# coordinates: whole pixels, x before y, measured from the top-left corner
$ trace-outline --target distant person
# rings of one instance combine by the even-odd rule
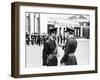
[[[41,40],[40,33],[37,37],[37,45],[41,46],[39,45],[41,45]]]
[[[43,45],[46,41],[46,37],[47,36],[43,35]]]
[[[60,35],[60,42],[62,45],[62,42],[63,38],[62,40],[62,35]]]
[[[63,37],[63,44],[65,44],[65,34]]]
[[[34,34],[34,42],[36,45],[36,34]]]
[[[58,62],[57,57],[57,49],[56,40],[55,42],[57,32],[57,28],[53,28],[51,29],[50,30],[50,37],[48,38],[44,44],[43,53],[43,66],[57,66]]]
[[[32,32],[31,37],[31,44],[34,45],[34,34]]]
[[[59,46],[59,34],[57,37],[57,42]]]
[[[65,37],[67,38],[64,49],[64,55],[61,60],[62,61],[60,61],[62,65],[77,65],[77,61],[75,55],[74,54],[76,50],[77,46],[77,41],[75,37],[74,36],[74,30],[71,26],[71,28],[67,28],[66,32],[65,30],[66,34],[65,32]]]
[[[26,44],[29,45],[30,39],[30,35],[27,31],[26,33]]]

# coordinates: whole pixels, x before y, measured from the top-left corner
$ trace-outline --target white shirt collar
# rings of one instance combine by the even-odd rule
[[[73,37],[75,36],[71,35],[68,37],[68,39]]]
[[[53,39],[50,35],[50,39],[53,40],[55,39]]]

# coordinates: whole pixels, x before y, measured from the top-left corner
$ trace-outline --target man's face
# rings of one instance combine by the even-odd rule
[[[65,38],[68,38],[69,36],[69,32],[66,32],[65,34]]]
[[[56,39],[56,35],[57,35],[55,31],[53,34],[52,32],[52,36],[55,40]]]

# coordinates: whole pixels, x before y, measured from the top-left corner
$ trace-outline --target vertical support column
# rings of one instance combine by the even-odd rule
[[[40,14],[38,14],[38,19],[37,17],[38,23],[38,32],[40,35]]]
[[[35,28],[34,32],[36,33],[40,33],[40,14],[39,13],[35,13],[34,16],[35,20],[34,18],[35,22],[35,24],[34,27],[35,25],[34,30]]]
[[[74,36],[77,37],[77,27],[75,27],[74,30]]]
[[[79,33],[79,28],[77,26],[76,31],[77,29],[76,34],[78,38],[80,34]]]
[[[31,28],[30,33],[34,33],[34,13],[30,13],[30,30]]]
[[[83,22],[80,22],[80,37],[83,37],[83,28],[82,25],[83,27]]]
[[[57,35],[59,35],[59,26],[57,30]]]
[[[26,13],[25,16],[25,32],[31,33],[30,32],[30,13]]]
[[[28,21],[28,32],[30,33],[31,28],[30,27],[30,14],[29,12]]]
[[[38,26],[37,21],[37,17],[35,12],[35,33],[37,33],[37,24]]]
[[[76,29],[74,27],[74,35],[76,38]]]
[[[35,26],[34,24],[35,28],[34,26],[35,31],[34,32],[36,33],[40,33],[40,14],[39,13],[35,13],[34,15],[35,19]]]
[[[28,24],[28,18],[29,14],[27,13],[25,13],[25,32],[28,32],[28,26],[29,22]]]
[[[34,15],[34,34],[35,32],[35,23],[36,25],[35,20],[35,12]]]
[[[83,37],[83,27],[81,25],[80,30],[80,37]]]
[[[59,33],[61,36],[61,27],[59,27]]]
[[[65,26],[63,29],[63,36],[65,36]]]
[[[74,34],[76,37],[80,37],[81,31],[80,32],[80,27],[75,27],[74,30]]]

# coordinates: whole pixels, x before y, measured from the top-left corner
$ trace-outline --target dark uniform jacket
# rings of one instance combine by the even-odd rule
[[[62,63],[60,64],[65,63],[67,65],[77,65],[77,61],[75,55],[71,56],[68,55],[73,54],[74,54],[76,50],[77,46],[77,41],[74,37],[70,37],[72,38],[67,39],[64,50],[64,54],[65,53],[60,62]]]
[[[43,56],[43,65],[50,66],[56,66],[57,64],[57,55],[56,57],[57,53],[57,46],[55,42],[55,41],[50,38],[44,43]],[[50,58],[50,56],[51,56],[51,57]]]

